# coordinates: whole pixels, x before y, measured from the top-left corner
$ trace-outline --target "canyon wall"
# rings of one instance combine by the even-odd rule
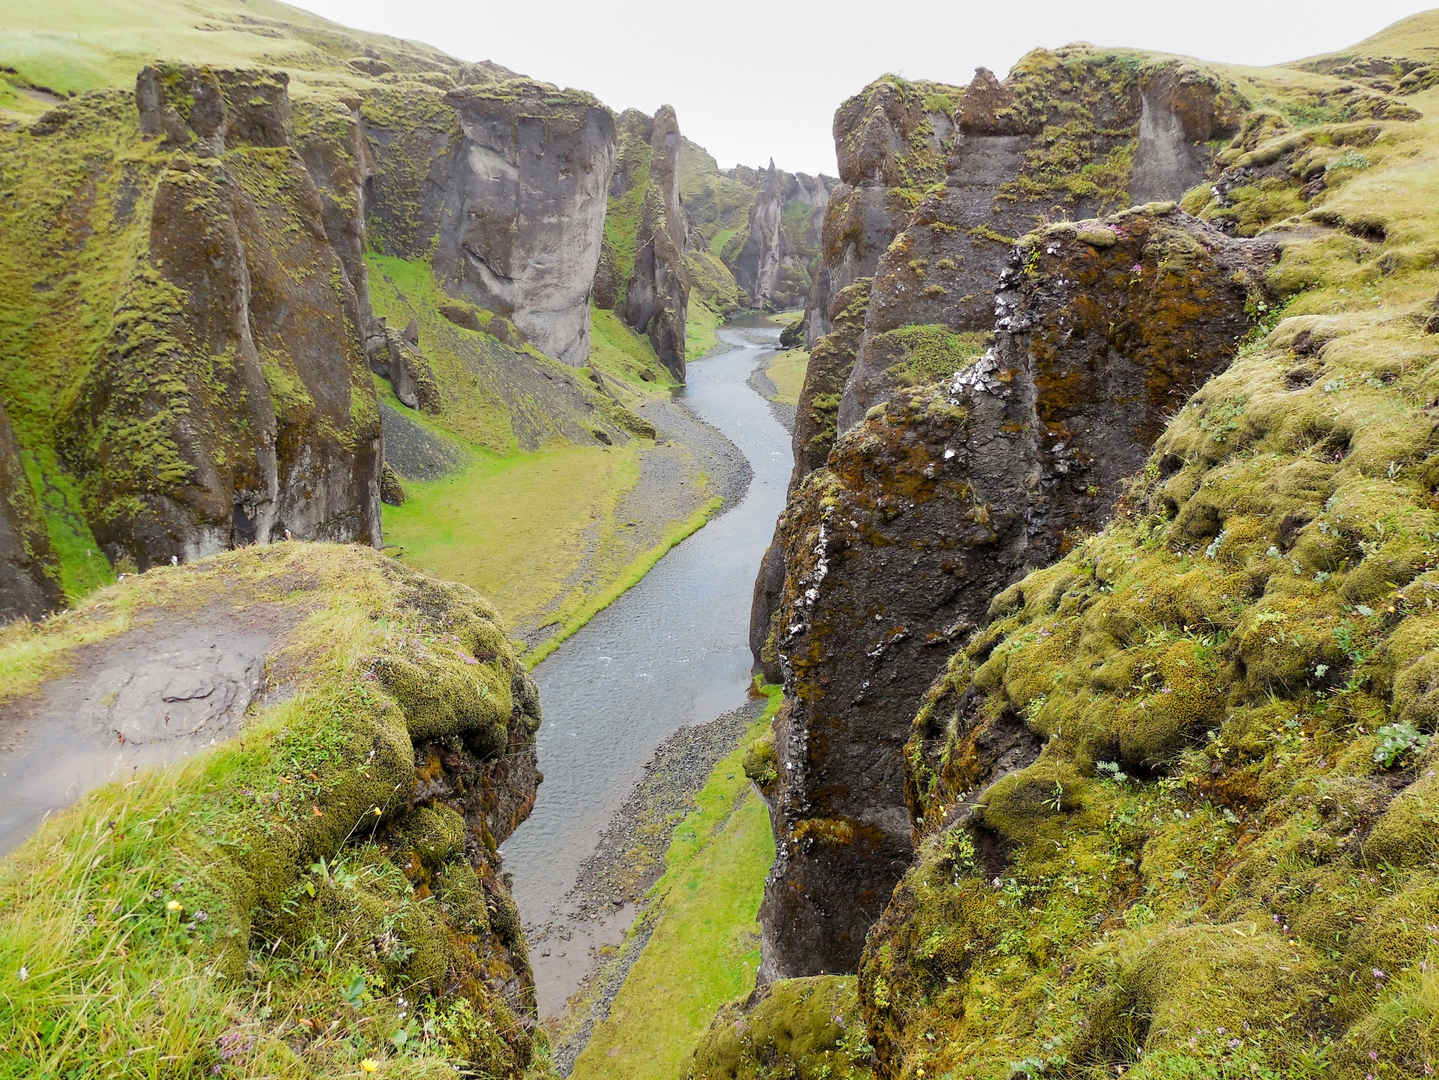
[[[1264,1072],[1310,1054],[1324,1076],[1426,1070],[1434,1044],[1418,1033],[1428,941],[1373,932],[1343,911],[1432,911],[1433,868],[1415,853],[1435,722],[1428,703],[1435,639],[1423,593],[1437,557],[1428,536],[1436,424],[1421,402],[1434,378],[1429,291],[1403,279],[1401,246],[1438,228],[1409,163],[1426,141],[1423,64],[1345,61],[1329,81],[1075,48],[1029,55],[1003,83],[982,71],[963,93],[887,80],[841,108],[835,125],[846,185],[832,200],[820,303],[790,499],[757,583],[751,645],[787,693],[776,723],[772,811],[778,850],[761,911],[765,994],[719,1020],[696,1055],[695,1077],[786,1068],[801,1076],[833,1050],[777,1043],[763,1002],[824,987],[833,998],[823,1017],[799,1003],[789,1031],[808,1031],[847,1008],[842,981],[787,977],[853,970],[873,1053],[852,1062],[882,1077]],[[925,161],[934,127],[917,118],[942,106],[954,123],[943,180],[908,189],[876,178],[897,158]],[[1420,30],[1439,41],[1433,18],[1399,26],[1390,43],[1405,49]],[[1360,278],[1384,292],[1382,314],[1351,299]],[[903,197],[911,210],[892,231],[879,211]]]
[[[588,357],[589,303],[614,152],[612,116],[591,97],[528,81],[493,65],[455,65],[399,77],[386,72],[338,97],[311,94],[292,103],[285,73],[162,64],[143,70],[132,93],[92,91],[2,135],[16,167],[5,171],[6,356],[17,357],[0,383],[21,468],[8,478],[14,506],[27,502],[18,481],[34,486],[34,521],[59,541],[39,545],[40,532],[16,528],[12,561],[68,570],[72,599],[109,566],[141,568],[283,537],[380,543],[381,409],[370,372],[386,378],[402,407],[437,414],[472,411],[476,394],[494,398],[516,432],[471,434],[497,447],[538,445],[533,402],[547,430],[583,441],[623,441],[631,424],[595,389],[541,370],[550,360],[582,365]],[[474,335],[448,349],[440,374],[420,338],[412,315],[404,328],[376,317],[369,278],[375,250],[423,268],[451,300],[437,308]],[[11,613],[39,614],[59,598],[29,572]],[[416,300],[386,286],[388,309]]]

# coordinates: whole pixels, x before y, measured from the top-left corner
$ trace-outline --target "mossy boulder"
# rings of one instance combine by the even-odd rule
[[[689,1080],[758,1080],[780,1076],[798,1080],[869,1080],[873,1077],[871,1048],[866,1039],[852,977],[825,976],[781,981],[760,988],[744,1003],[727,1006],[719,1013],[695,1052]]]

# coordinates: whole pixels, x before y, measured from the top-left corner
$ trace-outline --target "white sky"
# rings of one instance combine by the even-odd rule
[[[1143,48],[1242,64],[1274,63],[1343,48],[1420,9],[1413,0],[1122,0],[1099,4],[1077,0],[1020,0],[1008,3],[918,0],[838,0],[804,3],[764,0],[586,2],[582,0],[477,0],[289,0],[342,24],[430,43],[466,61],[487,59],[546,81],[591,91],[612,108],[637,107],[650,114],[663,102],[675,106],[682,132],[714,153],[722,166],[763,164],[772,156],[784,170],[835,173],[830,121],[838,103],[884,72],[967,85],[976,66],[990,67],[1001,77],[1029,48],[1079,42]]]

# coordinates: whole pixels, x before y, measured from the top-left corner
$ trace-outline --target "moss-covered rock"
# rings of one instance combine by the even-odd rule
[[[760,988],[744,1003],[723,1008],[697,1048],[689,1075],[692,1080],[765,1080],[774,1076],[793,1080],[871,1080],[872,1050],[866,1039],[852,977],[828,976],[781,981]]]
[[[408,1075],[449,1076],[472,1071],[519,1080],[531,1062],[535,1016],[533,983],[515,909],[500,874],[496,848],[528,811],[535,793],[536,695],[488,604],[465,587],[435,583],[365,548],[279,543],[132,577],[39,627],[16,624],[0,640],[6,670],[24,678],[2,706],[10,719],[38,700],[84,691],[63,678],[66,665],[82,660],[92,668],[183,625],[268,626],[274,634],[265,657],[265,685],[238,736],[185,761],[82,796],[0,864],[6,1011],[0,1030],[10,1066],[35,1075],[169,1070],[179,1075],[342,1075],[375,1058]],[[86,731],[87,713],[76,707],[76,737],[114,741],[111,731]],[[413,669],[427,677],[408,681],[394,674]]]
[[[889,893],[909,846],[903,761],[904,730],[952,644],[984,622],[993,598],[1029,565],[1048,562],[1102,523],[1188,388],[1228,362],[1264,295],[1261,280],[1272,246],[1233,240],[1170,207],[1158,206],[1033,234],[1018,247],[995,295],[996,343],[977,359],[942,328],[910,327],[892,334],[916,352],[952,345],[948,383],[895,391],[836,441],[827,462],[798,485],[779,524],[784,574],[769,626],[790,702],[776,721],[779,779],[774,811],[779,852],[762,913],[767,965],[778,975],[844,971],[855,960],[874,912],[868,898]],[[1147,767],[1209,723],[1220,706],[1209,672],[1190,649],[1177,647],[1152,658],[1161,691],[1134,707],[1122,723],[1121,761]],[[1065,770],[1036,779],[1032,771],[999,783],[979,817],[1004,844],[1033,841],[1041,807],[1075,794]],[[997,652],[974,671],[980,688],[1045,685],[1045,667],[1074,643],[1057,638],[1022,672]],[[1031,740],[1003,735],[1005,710],[989,709],[992,743],[971,753],[1016,753],[1007,770],[1033,761]],[[1090,235],[1102,229],[1114,242],[1096,247]],[[979,770],[987,783],[999,777],[988,764]],[[846,823],[843,829],[812,827],[815,821]]]

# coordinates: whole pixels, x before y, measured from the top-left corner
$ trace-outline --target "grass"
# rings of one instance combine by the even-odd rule
[[[217,0],[200,8],[180,0],[116,0],[99,5],[89,0],[60,0],[43,8],[7,0],[0,7],[0,43],[6,62],[32,83],[63,94],[113,86],[130,87],[141,67],[158,57],[223,67],[263,65],[288,70],[300,91],[359,85],[369,80],[347,68],[343,61],[372,49],[400,68],[445,59],[442,53],[423,45],[347,28],[273,0]]]
[[[717,331],[724,317],[699,300],[692,298],[687,310],[686,323],[685,356],[691,360],[699,359],[713,349],[718,343]]]
[[[634,442],[622,447],[606,448],[558,445],[536,452],[501,457],[476,451],[463,471],[430,482],[406,481],[406,501],[403,506],[383,508],[386,545],[396,548],[402,560],[439,577],[468,584],[493,601],[512,627],[531,623],[569,591],[568,581],[582,564],[593,531],[610,527],[615,505],[638,482],[640,445]]]
[[[794,349],[776,354],[771,360],[766,369],[766,374],[777,389],[771,400],[792,406],[797,406],[800,393],[803,386],[809,354],[807,349]]]
[[[630,1080],[667,1080],[684,1075],[695,1046],[719,1007],[753,988],[759,956],[756,917],[774,847],[766,807],[743,774],[744,749],[767,731],[781,700],[779,687],[768,687],[769,706],[735,750],[717,764],[690,813],[676,828],[666,857],[665,872],[649,894],[653,931],[615,999],[608,1018],[598,1025],[570,1075],[576,1080],[622,1076]]]
[[[678,382],[658,359],[648,338],[638,334],[625,324],[617,312],[596,307],[591,305],[591,345],[590,364],[604,373],[648,394],[659,389],[677,386]]]
[[[635,558],[608,587],[598,594],[585,600],[565,619],[560,629],[522,657],[530,669],[537,665],[597,614],[639,582],[667,552],[704,526],[724,504],[721,496],[714,496],[685,521],[675,525],[660,543]]]

